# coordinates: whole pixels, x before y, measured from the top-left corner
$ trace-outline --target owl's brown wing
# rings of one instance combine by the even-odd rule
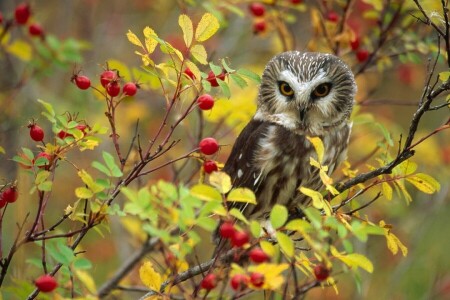
[[[233,147],[230,155],[224,167],[223,171],[230,175],[233,187],[246,187],[252,190],[256,193],[258,186],[255,186],[256,179],[262,171],[257,169],[254,163],[255,155],[260,147],[259,143],[261,139],[267,132],[268,127],[270,123],[252,119],[243,130],[238,137]]]

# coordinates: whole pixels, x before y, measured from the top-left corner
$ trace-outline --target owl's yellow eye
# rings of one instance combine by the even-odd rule
[[[319,85],[318,85],[315,89],[312,94],[313,98],[318,98],[327,96],[329,93],[331,88],[331,84],[329,83],[323,83]]]
[[[291,96],[293,96],[294,92],[294,90],[290,87],[288,83],[282,81],[280,82],[279,83],[279,90],[282,95],[290,97]]]

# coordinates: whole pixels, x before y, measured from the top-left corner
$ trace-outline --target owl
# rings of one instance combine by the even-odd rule
[[[349,67],[337,57],[330,54],[293,51],[279,54],[270,60],[264,70],[258,96],[256,113],[237,138],[223,171],[231,176],[233,187],[245,187],[250,189],[256,194],[257,205],[235,203],[231,205],[239,208],[246,217],[255,219],[267,217],[275,204],[281,204],[293,210],[300,205],[304,205],[309,201],[307,196],[300,193],[298,189],[301,186],[319,191],[323,186],[318,169],[310,165],[310,157],[315,155],[315,150],[307,137],[321,137],[325,150],[323,164],[329,166],[329,175],[345,159],[351,128],[349,117],[352,111],[356,89],[355,79]]]

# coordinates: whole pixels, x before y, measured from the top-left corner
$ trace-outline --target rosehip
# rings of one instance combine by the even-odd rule
[[[251,273],[250,278],[250,282],[251,282],[253,286],[257,287],[261,287],[264,283],[264,275],[260,273],[254,272],[255,273]]]
[[[18,192],[16,187],[14,185],[13,187],[9,187],[3,191],[0,198],[4,200],[3,201],[10,203],[12,203],[16,201],[18,197]]]
[[[29,31],[30,35],[35,36],[43,36],[44,31],[43,30],[40,24],[34,23],[35,24],[31,24],[28,29],[29,29]]]
[[[199,144],[200,152],[201,152],[206,155],[211,155],[217,152],[219,148],[218,141],[213,138],[209,137],[201,140]]]
[[[127,96],[134,96],[136,94],[138,87],[135,83],[131,82],[129,82],[125,84],[123,88],[123,94]]]
[[[216,77],[221,80],[224,81],[226,76],[226,73],[223,69],[222,72],[218,75]]]
[[[356,57],[359,62],[361,63],[366,61],[369,57],[369,55],[370,55],[368,50],[364,49],[359,49],[356,53]]]
[[[208,290],[208,291],[213,289],[216,287],[217,283],[217,279],[215,274],[210,273],[206,275],[201,282],[201,288]]]
[[[86,76],[80,75],[82,76],[76,75],[75,74],[72,78],[72,82],[76,82],[75,83],[79,89],[84,90],[88,89],[91,85],[91,83],[90,79]]]
[[[232,288],[236,291],[240,291],[246,289],[248,285],[249,280],[248,276],[247,276],[243,274],[235,274],[231,279],[230,283]]]
[[[102,86],[106,88],[106,85],[110,83],[110,82],[115,80],[118,79],[117,73],[115,71],[109,70],[105,70],[100,76],[100,81]]]
[[[260,248],[253,248],[249,253],[249,259],[255,263],[260,263],[268,261],[271,258]]]
[[[212,87],[216,87],[220,85],[218,83],[216,77],[216,76],[212,70],[210,72],[209,70],[208,76],[206,80],[210,83]]]
[[[58,132],[57,136],[61,139],[65,139],[67,137],[73,137],[73,135],[68,133],[65,131],[62,130]]]
[[[107,84],[106,89],[107,93],[112,97],[119,95],[120,91],[121,88],[119,83],[115,81],[111,81],[111,82]]]
[[[45,293],[53,291],[58,285],[58,284],[55,279],[55,278],[49,275],[43,275],[36,279],[34,283],[38,290]]]
[[[248,243],[250,238],[248,233],[244,231],[236,231],[231,238],[231,245],[234,247],[241,247],[245,244]]]
[[[219,235],[223,238],[227,239],[232,238],[236,231],[236,230],[233,223],[228,221],[223,223],[222,223],[219,229]]]
[[[43,140],[44,138],[44,133],[43,129],[39,126],[35,124],[31,124],[28,126],[30,129],[30,136],[33,140],[38,142]]]
[[[4,23],[3,22],[3,15],[0,11],[0,24]]]
[[[36,156],[34,161],[36,161],[40,158],[42,157],[46,159],[47,159],[48,162],[43,165],[39,165],[38,168],[43,168],[47,170],[50,166],[49,164],[52,157],[48,154],[45,152],[41,152]]]
[[[83,124],[77,124],[75,128],[81,131],[85,134],[87,132],[85,132],[88,127],[87,125]]]
[[[184,71],[184,75],[185,74],[193,80],[197,79],[196,78],[195,74],[188,68],[187,67]]]
[[[360,45],[360,38],[356,36],[353,40],[350,41],[350,46],[353,51],[357,51],[355,50],[359,49]]]
[[[259,3],[252,3],[249,5],[249,9],[254,16],[263,16],[265,12],[265,8],[263,4]]]
[[[30,8],[28,4],[24,3],[20,4],[15,8],[15,19],[18,24],[26,24],[31,14]]]
[[[253,25],[253,32],[256,34],[262,33],[266,31],[266,22],[263,20],[262,20],[255,22]]]
[[[204,94],[199,97],[198,96],[197,103],[198,105],[201,110],[211,110],[214,105],[214,100],[212,96],[208,94]]]
[[[209,174],[213,172],[218,170],[218,166],[217,165],[214,161],[208,160],[203,163],[203,168],[205,172],[205,173]]]
[[[315,276],[318,281],[322,281],[326,280],[329,276],[330,272],[331,271],[322,264],[320,264],[315,266],[313,271]]]
[[[290,0],[291,3],[295,5],[300,4],[304,1],[302,0]]]
[[[328,12],[326,17],[328,21],[335,23],[337,23],[339,19],[339,15],[334,11],[330,11]]]

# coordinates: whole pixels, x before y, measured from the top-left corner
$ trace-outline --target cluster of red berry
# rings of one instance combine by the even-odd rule
[[[25,3],[24,3],[17,5],[14,12],[14,19],[5,23],[9,23],[8,27],[11,25],[16,24],[20,26],[25,25],[27,24],[30,19],[31,15],[31,10],[29,4]],[[31,36],[41,37],[42,38],[45,36],[44,31],[41,25],[37,23],[34,22],[28,25],[28,31]],[[0,24],[3,24],[3,16],[1,12],[0,13]],[[8,25],[3,25],[6,26]]]
[[[217,140],[211,137],[206,137],[208,138],[205,138],[200,141],[199,146],[200,152],[206,155],[212,155],[216,153],[219,149],[219,146]],[[213,172],[218,170],[218,167],[215,161],[211,160],[205,160],[203,164],[203,168],[206,173],[209,174]]]
[[[351,48],[354,52],[357,59],[360,63],[364,62],[369,58],[370,54],[368,50],[360,47],[361,42],[360,38],[356,33],[355,36],[350,42],[350,46]]]
[[[122,95],[127,96],[134,96],[139,88],[139,84],[132,82],[128,82],[122,87],[120,83],[121,78],[118,72],[114,70],[107,69],[101,73],[100,77],[100,81],[101,85],[105,88],[107,94],[112,97],[115,97],[119,95],[122,88],[122,91]],[[82,90],[85,90],[91,87],[91,83],[90,79],[86,76],[82,75],[74,74],[71,79],[72,82],[75,83],[78,88]]]

